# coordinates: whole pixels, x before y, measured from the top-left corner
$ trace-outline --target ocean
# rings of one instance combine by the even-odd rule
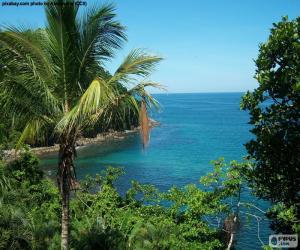
[[[152,184],[164,191],[175,185],[182,186],[191,183],[198,183],[200,177],[213,170],[209,161],[224,157],[227,162],[234,159],[240,161],[246,154],[244,144],[251,139],[249,116],[245,111],[240,110],[239,105],[242,93],[192,93],[188,94],[157,94],[153,96],[160,102],[162,109],[158,112],[151,112],[151,117],[161,123],[159,127],[152,128],[150,142],[147,148],[143,150],[141,144],[141,140],[138,134],[131,134],[122,141],[112,141],[99,145],[93,145],[79,148],[76,162],[77,170],[77,176],[80,180],[88,174],[92,176],[100,172],[107,166],[119,166],[124,168],[126,174],[117,181],[117,188],[122,193],[130,187],[130,180],[137,180],[142,183]],[[260,216],[256,217],[243,215],[241,228],[237,236],[236,249],[261,249],[262,242],[268,245],[268,238],[272,233],[268,226],[268,222],[259,211],[253,209],[249,211],[245,209],[244,212]],[[42,158],[42,163],[50,176],[54,176],[57,162],[57,154],[51,154]],[[264,210],[268,209],[269,203],[254,198],[247,192],[242,195],[242,202],[250,202]]]

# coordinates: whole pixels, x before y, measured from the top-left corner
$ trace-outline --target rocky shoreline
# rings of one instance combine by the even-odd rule
[[[83,137],[78,139],[76,143],[76,148],[80,148],[80,147],[94,144],[103,143],[104,143],[111,140],[121,140],[125,139],[128,134],[137,133],[139,129],[135,128],[136,129],[121,131],[113,131],[101,133],[96,136],[97,137],[89,138],[85,138]],[[45,147],[36,147],[31,149],[32,152],[39,156],[54,152],[58,152],[59,148],[59,144],[54,144],[56,145]]]
[[[78,139],[76,143],[76,147],[80,147],[95,144],[103,143],[107,142],[111,140],[122,140],[126,138],[129,134],[137,133],[139,130],[139,126],[134,128],[130,130],[120,131],[111,131],[98,134],[96,137],[90,138],[85,138],[83,137]],[[39,156],[46,155],[50,153],[58,152],[59,148],[59,144],[54,144],[53,146],[41,147],[37,147],[31,148],[31,150],[35,155]],[[11,150],[5,150],[4,153],[4,159],[8,160],[9,161],[15,159],[18,155],[18,153],[13,149]],[[160,123],[156,121],[152,120],[150,120],[150,127],[155,127],[159,125]]]

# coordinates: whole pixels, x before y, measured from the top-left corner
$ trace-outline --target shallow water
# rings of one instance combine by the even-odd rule
[[[111,141],[105,144],[83,147],[78,150],[78,157],[76,161],[77,171],[77,177],[82,178],[88,174],[93,175],[100,172],[107,165],[124,167],[126,174],[119,179],[117,186],[121,193],[129,187],[132,179],[145,183],[150,183],[155,185],[163,191],[174,185],[182,186],[192,182],[196,184],[201,176],[212,170],[211,160],[216,159],[222,156],[228,161],[235,159],[240,160],[246,155],[244,145],[251,137],[249,131],[250,127],[247,123],[249,118],[247,113],[239,110],[239,104],[242,93],[201,93],[197,94],[166,94],[154,95],[163,107],[161,112],[152,114],[153,118],[162,124],[152,130],[150,143],[146,150],[142,150],[139,134],[130,134],[124,141]],[[257,222],[256,218],[250,218],[250,222],[243,221],[241,229],[237,238],[237,249],[260,249],[261,244],[257,236]],[[42,163],[48,171],[49,175],[54,175],[57,161],[57,156],[53,154],[43,158]],[[260,222],[260,236],[264,243],[268,245],[268,238],[271,232],[268,228],[268,222],[264,220]],[[268,203],[256,200],[248,194],[244,194],[242,199],[246,202],[252,201],[261,208],[267,209]],[[258,215],[262,215],[258,212],[254,211]]]

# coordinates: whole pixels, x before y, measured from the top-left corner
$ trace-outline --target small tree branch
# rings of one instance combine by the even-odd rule
[[[263,246],[265,245],[263,241],[261,240],[260,235],[260,222],[262,219],[261,217],[247,212],[240,211],[240,212],[248,215],[254,217],[257,221],[257,227],[258,225],[257,232],[257,237],[262,245]]]

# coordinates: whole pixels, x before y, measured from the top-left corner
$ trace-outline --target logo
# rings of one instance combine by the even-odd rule
[[[291,235],[283,234],[279,234],[277,235],[270,235],[269,238],[269,246],[273,248],[296,248],[298,245],[298,235],[296,234]]]

